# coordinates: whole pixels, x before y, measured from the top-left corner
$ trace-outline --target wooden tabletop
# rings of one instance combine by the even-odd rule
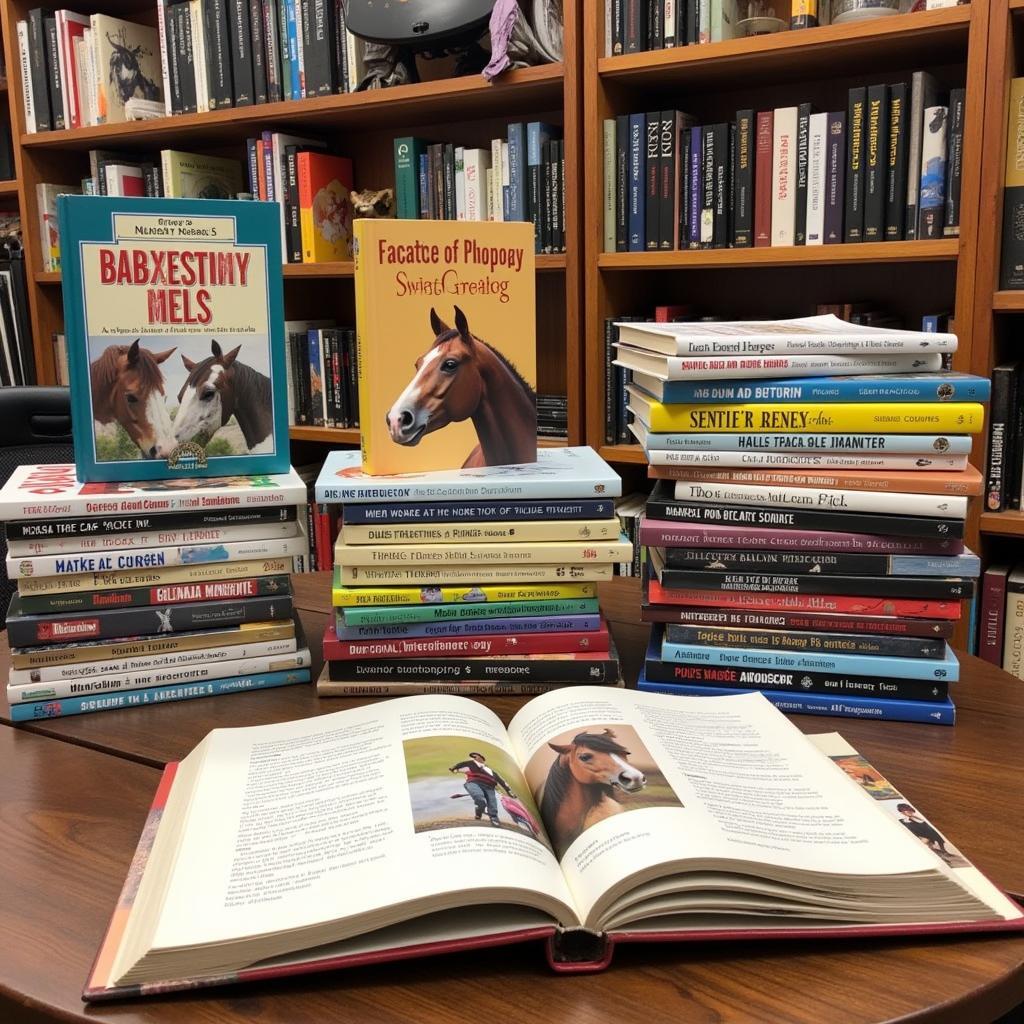
[[[205,1024],[216,1021],[294,1024],[307,1021],[428,1022],[535,1020],[562,1024],[672,1020],[691,1022],[859,1022],[906,1019],[953,1022],[992,1020],[1024,999],[1024,937],[900,942],[728,944],[708,948],[620,947],[610,971],[576,978],[551,974],[538,947],[526,946],[300,978],[202,995],[189,994],[84,1009],[80,991],[126,872],[158,778],[157,765],[185,754],[212,727],[270,722],[340,710],[355,701],[317,699],[308,686],[101,714],[19,727],[0,726],[0,875],[4,880],[0,909],[0,1021],[60,1020]],[[807,732],[838,730],[884,771],[999,885],[1024,893],[1019,801],[1024,757],[1024,684],[975,659],[965,659],[965,679],[954,689],[961,716],[955,728],[803,717],[792,719]],[[636,624],[637,587],[625,579],[604,588],[603,599],[631,679],[635,674],[647,632]],[[295,590],[312,645],[326,620],[327,578],[300,578]],[[522,702],[505,699],[490,703],[506,718]]]

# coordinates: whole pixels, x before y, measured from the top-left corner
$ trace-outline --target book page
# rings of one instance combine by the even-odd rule
[[[687,860],[767,866],[775,877],[793,871],[880,876],[935,870],[934,858],[901,828],[852,795],[842,774],[824,771],[820,753],[760,694],[713,697],[678,697],[577,686],[534,698],[511,722],[508,730],[570,887],[585,919],[613,887],[657,866]]]
[[[483,901],[473,892],[501,890],[510,902],[540,907],[564,921],[576,920],[570,898],[499,719],[483,706],[463,698],[415,696],[279,725],[214,731],[207,739],[203,765],[152,943],[154,949],[234,940],[341,919],[360,922],[335,936],[341,938],[436,909]],[[473,779],[495,778],[489,794],[485,783]]]

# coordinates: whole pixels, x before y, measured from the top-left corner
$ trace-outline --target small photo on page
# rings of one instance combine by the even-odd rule
[[[877,800],[890,800],[900,796],[899,792],[863,757],[858,755],[833,756],[833,761],[842,769],[847,776],[858,784]]]
[[[581,730],[556,735],[536,751],[525,768],[530,790],[538,794],[541,817],[559,858],[582,833],[599,822],[623,812],[653,807],[679,807],[683,806],[633,727],[619,723],[594,725]]]
[[[530,837],[550,848],[542,827],[538,811],[519,769],[507,753],[496,746],[463,736],[428,736],[405,740],[403,745],[415,831],[419,833],[441,829],[471,827],[498,828]]]

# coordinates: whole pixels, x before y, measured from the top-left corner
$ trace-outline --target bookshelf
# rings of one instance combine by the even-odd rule
[[[77,183],[87,172],[90,148],[156,151],[167,147],[245,160],[245,139],[265,129],[306,132],[327,138],[354,163],[356,189],[394,187],[393,139],[404,134],[467,145],[485,145],[512,120],[541,120],[562,125],[565,139],[567,253],[537,257],[537,323],[538,391],[567,395],[569,443],[583,443],[581,330],[580,326],[582,261],[579,178],[581,165],[580,31],[582,0],[565,0],[564,62],[508,72],[492,85],[479,76],[444,78],[448,65],[443,62],[420,62],[420,71],[433,79],[401,87],[133,122],[35,134],[26,134],[20,84],[9,91],[17,173],[16,183],[0,183],[0,194],[17,197],[26,227],[37,224],[36,184],[44,182]],[[284,266],[285,316],[290,319],[335,317],[339,324],[354,324],[353,265],[346,263]],[[24,231],[35,358],[43,384],[55,380],[51,336],[64,328],[60,273],[43,272],[38,238],[33,230]],[[302,457],[314,459],[325,453],[310,446],[359,444],[359,430],[302,427],[292,428],[292,441],[303,443]],[[155,0],[93,0],[78,7],[87,12],[100,11],[151,25],[156,24]],[[5,0],[0,6],[7,67],[19,67],[14,26],[36,3],[32,0]]]

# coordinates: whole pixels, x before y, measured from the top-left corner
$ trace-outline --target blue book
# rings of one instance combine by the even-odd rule
[[[934,680],[954,682],[959,680],[960,666],[955,655],[947,644],[944,657],[940,660],[873,655],[843,654],[708,646],[693,644],[678,644],[664,641],[661,648],[662,661],[755,669],[813,672],[828,672],[918,680]]]
[[[831,694],[799,693],[759,690],[778,709],[788,714],[807,714],[950,725],[955,724],[955,706],[949,698],[943,701],[923,701],[860,697],[839,697]],[[642,669],[637,684],[637,689],[644,692],[656,692],[682,696],[717,697],[753,692],[749,689],[724,688],[697,685],[649,682]]]
[[[292,64],[289,46],[288,19],[287,4],[286,0],[277,0],[276,7],[276,14],[278,21],[278,51],[280,56],[283,99],[288,101],[298,98],[294,95],[292,80]]]
[[[70,371],[76,471],[81,482],[105,482],[286,473],[290,462],[287,410],[280,215],[275,203],[180,199],[62,196],[57,200],[62,233],[64,321]]]
[[[72,698],[11,705],[11,716],[14,721],[33,721],[127,708],[141,707],[238,692],[277,687],[309,682],[311,678],[310,669],[301,669],[142,689],[117,691]]]
[[[890,555],[890,568],[889,575],[960,577],[968,577],[975,578],[981,575],[980,571],[981,565],[979,556],[968,550],[960,554],[951,556],[915,555]]]
[[[377,627],[345,626],[343,616],[339,613],[336,617],[335,631],[339,641],[361,641],[444,636],[465,636],[573,632],[592,632],[600,629],[601,620],[599,614],[552,616],[531,616],[485,619],[464,619],[449,621],[414,623],[396,623]]]
[[[306,411],[310,417],[310,424],[316,426],[324,426],[326,422],[326,409],[322,336],[320,330],[311,329],[307,332],[308,346],[308,371],[310,383],[310,408]]]
[[[926,333],[948,333],[950,317],[948,313],[925,315],[922,317],[921,330]]]
[[[653,433],[644,429],[643,442],[646,448],[654,450],[733,451],[769,451],[802,453],[829,452],[863,453],[876,455],[889,454],[924,454],[941,451],[943,455],[965,455],[970,453],[972,440],[969,435],[926,435],[904,434],[869,435],[835,434],[816,435],[772,434]]]
[[[507,133],[509,156],[509,200],[506,220],[514,221],[527,221],[526,165],[526,126],[520,122],[509,123]]]
[[[286,13],[287,37],[287,49],[291,89],[291,99],[296,100],[302,98],[301,81],[301,67],[298,52],[298,34],[301,29],[298,24],[297,0],[282,0]]]
[[[588,519],[605,519],[614,517],[614,503],[611,499],[561,500],[554,499],[550,501],[517,500],[512,502],[488,500],[459,502],[437,501],[410,503],[371,503],[348,506],[345,510],[344,521],[346,525],[355,525],[435,522],[440,523],[491,521],[509,521],[505,518],[523,521]]]
[[[634,374],[635,383],[663,404],[709,404],[755,402],[932,402],[939,401],[962,402],[988,402],[991,392],[991,382],[989,378],[960,373],[874,375],[774,380],[725,380],[710,382],[702,380],[680,380],[664,381],[647,374]]]
[[[630,114],[627,161],[628,183],[627,199],[628,203],[627,229],[628,233],[628,251],[635,252],[646,251],[646,208],[645,175],[645,114]]]

